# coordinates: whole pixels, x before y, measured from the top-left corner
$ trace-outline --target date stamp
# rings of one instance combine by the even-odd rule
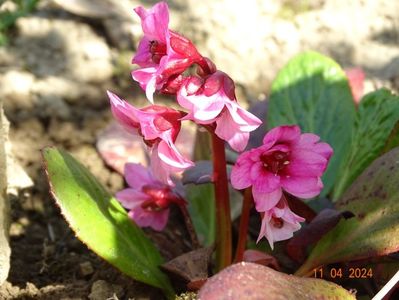
[[[367,268],[352,267],[348,268],[331,268],[327,270],[323,268],[319,268],[313,269],[313,277],[323,279],[329,279],[327,278],[336,279],[334,278],[341,279],[366,279],[373,278],[373,272],[372,268]]]

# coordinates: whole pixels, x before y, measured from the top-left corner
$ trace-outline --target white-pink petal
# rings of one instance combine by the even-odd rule
[[[171,186],[174,186],[174,184],[170,177],[171,169],[171,168],[160,159],[158,152],[158,145],[154,145],[151,150],[151,167],[152,173],[154,176],[156,178],[161,182]]]
[[[126,130],[132,134],[137,135],[139,126],[139,121],[136,115],[138,110],[131,105],[125,101],[121,99],[115,94],[107,90],[107,94],[110,100],[111,108],[112,113],[118,123],[122,125]]]
[[[232,149],[238,152],[240,152],[244,150],[248,143],[249,137],[249,133],[240,131],[240,126],[235,123],[230,114],[228,110],[224,110],[221,114],[216,121],[216,125],[215,134],[222,139],[228,142]]]
[[[238,125],[239,125],[240,130],[244,132],[251,132],[257,129],[262,123],[263,122],[254,115],[243,108],[235,102],[229,101],[231,102],[226,103],[226,106],[234,122]]]
[[[165,141],[161,140],[158,146],[158,155],[161,160],[170,167],[170,170],[174,172],[178,172],[186,169],[193,166],[194,164],[193,162],[186,158],[182,156],[174,144],[170,141]]]

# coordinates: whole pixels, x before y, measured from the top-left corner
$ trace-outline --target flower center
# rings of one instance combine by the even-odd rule
[[[148,185],[144,185],[142,188],[142,192],[146,194],[151,197],[151,199],[144,201],[141,205],[142,208],[148,211],[154,212],[155,211],[161,211],[165,209],[169,206],[170,203],[169,198],[170,189],[166,187],[167,188],[163,188],[156,186]]]
[[[149,49],[152,56],[151,57],[153,62],[159,64],[160,61],[163,56],[166,55],[166,49],[167,51],[166,45],[157,41],[150,41],[150,44]]]
[[[273,153],[264,155],[261,156],[261,160],[265,169],[270,172],[277,175],[280,172],[290,163],[289,158],[289,153],[280,151],[274,151]]]
[[[283,227],[284,223],[283,219],[281,218],[272,217],[271,221],[271,225],[276,228],[280,228],[279,229]]]

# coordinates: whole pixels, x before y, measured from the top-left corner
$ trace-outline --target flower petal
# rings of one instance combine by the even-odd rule
[[[300,198],[308,199],[316,196],[322,191],[323,185],[320,178],[318,177],[282,177],[281,180],[282,187],[289,193]]]
[[[138,206],[140,206],[142,202],[143,202],[147,200],[151,198],[150,197],[142,192],[132,188],[128,188],[121,191],[117,192],[115,196],[118,201],[122,204],[122,206],[129,210],[134,209]]]
[[[198,106],[194,106],[193,110],[193,114],[195,119],[201,121],[215,121],[215,119],[222,111],[224,107],[224,103],[221,101],[214,100],[216,101],[212,101],[202,102],[209,105],[205,106],[206,105]],[[199,96],[196,100],[200,102],[204,98],[214,98],[212,97]]]
[[[273,232],[271,228],[270,222],[271,218],[271,214],[267,212],[265,212],[263,217],[262,220],[260,232],[257,240],[257,244],[261,239],[261,238],[266,237],[272,250],[274,249],[274,243]]]
[[[312,151],[321,155],[328,160],[331,156],[333,154],[333,150],[329,144],[321,142],[317,143],[320,139],[317,135],[309,133],[305,133],[301,135],[300,139],[296,145],[295,144],[295,148],[303,149],[307,149]]]
[[[178,172],[186,169],[194,165],[194,163],[188,159],[182,156],[174,144],[170,141],[161,141],[158,146],[158,155],[161,160],[170,167],[170,170],[174,172]]]
[[[277,141],[280,143],[293,143],[298,141],[300,137],[301,132],[299,126],[293,125],[285,125],[283,126],[279,126],[272,129],[266,134],[263,140],[263,144],[269,146],[267,147],[272,147]]]
[[[244,150],[248,143],[249,137],[249,133],[240,131],[240,126],[235,123],[230,114],[228,110],[224,110],[221,114],[216,121],[217,126],[215,132],[217,136],[224,140],[228,142],[232,149],[238,152],[240,152]]]
[[[155,65],[156,64],[152,62],[152,55],[150,52],[150,41],[145,35],[141,40],[138,46],[136,54],[133,58],[132,61],[133,64],[136,64],[143,68],[150,67],[154,67]]]
[[[141,227],[150,227],[154,229],[154,230],[161,231],[166,226],[168,219],[169,213],[169,209],[164,210],[160,212],[147,211],[142,208],[139,206],[132,210],[128,213],[128,214],[131,219],[133,219],[136,224]]]
[[[166,40],[165,35],[168,30],[169,18],[169,12],[167,3],[163,2],[160,2],[156,4],[148,11],[141,6],[135,8],[135,11],[141,19],[142,30],[148,39],[162,42],[166,44]]]
[[[333,154],[333,150],[332,148],[329,144],[321,142],[314,146],[313,151],[323,156],[324,156],[328,161]]]
[[[134,163],[126,163],[125,166],[124,171],[124,175],[125,179],[129,186],[136,190],[140,191],[143,186],[146,185],[153,185],[157,184],[149,170],[145,167],[140,164]]]
[[[271,173],[263,169],[263,166],[261,162],[259,162],[254,164],[251,168],[251,170],[249,175],[252,181],[253,189],[253,193],[260,194],[266,193],[270,193],[274,191],[278,188],[280,187],[280,176]]]
[[[151,166],[152,174],[159,180],[163,183],[167,184],[171,186],[174,186],[174,184],[170,177],[171,169],[171,168],[160,159],[158,152],[158,145],[154,145],[152,148],[151,157]]]
[[[255,202],[256,210],[259,212],[264,212],[269,210],[276,206],[277,204],[280,200],[282,196],[282,190],[281,188],[277,188],[277,189],[269,193],[260,193],[258,190],[254,189],[252,193],[253,193],[253,197]]]
[[[230,178],[232,186],[236,189],[240,190],[248,187],[253,183],[248,175],[250,172],[253,162],[251,159],[251,152],[249,151],[240,155],[232,169]]]
[[[236,124],[240,126],[240,130],[245,132],[249,132],[253,131],[259,127],[262,123],[262,121],[252,114],[240,106],[235,102],[229,101],[231,102],[226,103],[226,106],[229,111],[232,118]]]
[[[115,118],[126,130],[132,134],[136,135],[138,131],[139,125],[139,121],[136,116],[138,110],[125,101],[121,99],[116,95],[109,91],[106,92],[110,100],[111,108],[112,113]]]

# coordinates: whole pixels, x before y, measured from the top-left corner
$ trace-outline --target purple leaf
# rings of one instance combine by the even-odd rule
[[[339,221],[342,217],[342,213],[333,209],[325,209],[319,213],[307,226],[302,228],[287,244],[286,249],[289,256],[293,259],[298,262],[303,262],[306,257],[306,247],[320,240],[322,236],[332,229]]]

